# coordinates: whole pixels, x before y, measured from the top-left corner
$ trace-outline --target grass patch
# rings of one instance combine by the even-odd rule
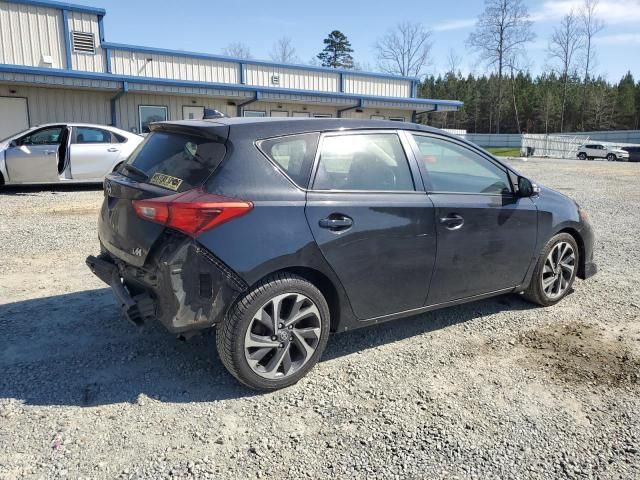
[[[520,157],[520,148],[506,148],[490,147],[485,149],[496,156],[501,156]]]

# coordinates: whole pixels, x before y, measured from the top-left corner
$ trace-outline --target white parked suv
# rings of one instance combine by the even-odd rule
[[[609,161],[629,161],[629,154],[627,151],[613,147],[608,147],[602,144],[584,144],[578,150],[577,157],[583,160],[591,160],[595,158],[603,158]]]

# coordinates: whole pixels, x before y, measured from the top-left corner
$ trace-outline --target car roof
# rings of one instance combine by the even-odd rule
[[[233,136],[250,136],[254,138],[260,138],[309,132],[363,129],[399,129],[429,132],[450,136],[447,132],[416,123],[382,120],[354,119],[338,118],[270,117],[224,117],[215,119],[199,120],[189,120],[158,122],[151,125],[158,126],[163,125],[192,130],[219,131],[220,128],[229,128]]]

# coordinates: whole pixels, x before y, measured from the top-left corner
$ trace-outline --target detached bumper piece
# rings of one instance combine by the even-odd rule
[[[148,320],[155,318],[155,303],[149,294],[145,292],[134,296],[131,295],[123,283],[117,265],[106,258],[90,256],[86,259],[86,263],[95,275],[111,287],[115,298],[125,318],[135,325],[140,327]]]
[[[147,259],[143,267],[132,266],[107,251],[97,257],[91,256],[87,258],[86,263],[94,274],[112,288],[115,297],[126,318],[137,325],[141,325],[150,319],[158,319],[170,332],[181,333],[210,327],[223,320],[227,309],[242,291],[249,287],[234,271],[192,239],[179,235],[171,235],[163,238]]]

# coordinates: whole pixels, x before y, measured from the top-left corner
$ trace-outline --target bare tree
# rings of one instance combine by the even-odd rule
[[[241,59],[248,59],[252,58],[249,47],[241,42],[232,42],[225,47],[222,51],[223,55],[224,55]]]
[[[581,30],[584,47],[584,71],[581,112],[581,127],[584,131],[585,119],[585,111],[587,107],[587,90],[591,72],[595,66],[595,52],[593,44],[594,37],[604,28],[604,23],[596,15],[596,10],[598,6],[599,0],[584,0],[583,6],[580,12]]]
[[[489,67],[496,68],[498,77],[498,89],[496,107],[496,133],[500,133],[500,122],[503,92],[503,71],[509,59],[514,60],[522,53],[524,45],[534,39],[535,35],[531,29],[532,23],[529,19],[528,11],[522,0],[485,0],[485,9],[478,19],[474,30],[467,39],[467,45],[479,52],[482,61],[486,62]]]
[[[461,58],[452,47],[449,51],[447,59],[448,64],[448,68],[447,73],[451,75],[456,76],[460,72],[460,68]]]
[[[429,63],[432,45],[431,40],[431,32],[419,23],[403,22],[398,24],[387,32],[383,37],[378,39],[375,45],[379,69],[387,73],[418,77],[422,75],[424,67]]]
[[[273,61],[283,63],[295,63],[300,62],[296,54],[296,50],[292,43],[291,38],[284,36],[276,41],[273,46],[270,56]]]
[[[575,71],[576,56],[581,48],[582,42],[579,20],[579,18],[571,11],[563,17],[559,26],[555,27],[548,48],[548,53],[551,60],[557,63],[561,81],[563,86],[561,106],[560,125],[560,132],[563,133],[565,111],[570,77]]]

